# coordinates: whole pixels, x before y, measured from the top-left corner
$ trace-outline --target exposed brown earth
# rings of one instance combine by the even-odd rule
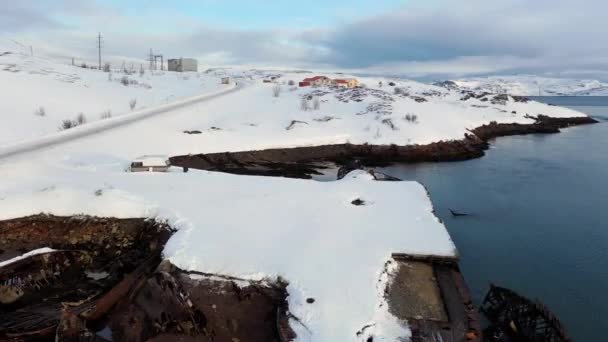
[[[438,162],[466,160],[481,157],[489,146],[488,141],[496,137],[538,133],[558,133],[561,128],[577,125],[596,123],[595,119],[588,117],[555,118],[539,115],[534,124],[516,124],[492,123],[475,128],[461,140],[442,141],[425,145],[410,145],[406,146],[388,145],[363,145],[343,144],[237,152],[232,152],[175,156],[170,158],[171,164],[175,166],[248,175],[279,176],[297,178],[310,178],[326,167],[328,163],[344,166],[355,160],[368,167],[385,166],[394,163]]]

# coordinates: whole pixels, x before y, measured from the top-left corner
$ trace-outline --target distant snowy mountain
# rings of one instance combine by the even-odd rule
[[[519,75],[515,76],[495,76],[479,78],[469,78],[452,81],[461,88],[478,91],[485,91],[493,93],[507,93],[512,95],[535,96],[541,95],[546,96],[608,96],[608,84],[595,80],[583,80],[541,77],[530,75]]]

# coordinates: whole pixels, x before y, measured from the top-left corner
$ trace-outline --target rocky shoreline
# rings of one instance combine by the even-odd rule
[[[247,175],[278,176],[309,179],[330,165],[344,166],[356,160],[365,166],[372,167],[386,166],[395,163],[442,162],[467,160],[481,157],[489,147],[489,141],[494,138],[513,135],[559,133],[561,128],[579,125],[598,123],[598,121],[590,117],[555,118],[539,115],[534,124],[502,123],[492,122],[474,129],[461,140],[443,141],[422,145],[399,146],[395,145],[367,145],[341,144],[304,147],[272,149],[254,151],[232,152],[175,156],[170,158],[171,164],[180,167]]]

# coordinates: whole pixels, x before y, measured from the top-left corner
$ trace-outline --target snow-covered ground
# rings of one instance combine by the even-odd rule
[[[394,325],[403,325],[398,334],[408,334],[404,322],[398,323],[387,313],[382,296],[381,273],[392,252],[404,252],[441,255],[455,255],[455,248],[445,228],[432,213],[432,206],[423,187],[415,182],[375,182],[366,172],[355,173],[340,181],[327,183],[279,178],[250,177],[200,171],[184,173],[178,171],[165,174],[126,173],[121,170],[122,160],[113,156],[84,153],[44,165],[44,172],[36,171],[29,160],[4,164],[0,169],[0,220],[43,212],[64,215],[83,214],[114,217],[153,217],[166,220],[179,231],[169,240],[164,255],[180,268],[254,279],[281,277],[289,282],[289,309],[304,325],[291,321],[301,341],[343,341],[356,340],[355,333],[365,325],[374,324],[376,340],[381,340],[382,334],[395,330]],[[350,203],[356,199],[363,199],[367,205],[357,206]],[[314,304],[305,303],[308,297],[316,298]]]
[[[302,74],[287,74],[279,79],[278,84],[264,83],[258,78],[248,82],[252,84],[237,92],[206,103],[197,104],[172,111],[170,115],[163,115],[92,136],[76,144],[61,146],[61,154],[84,150],[109,153],[129,160],[143,154],[157,154],[176,155],[259,149],[348,143],[359,144],[427,144],[432,142],[462,139],[469,130],[492,121],[503,123],[534,123],[529,117],[541,114],[557,117],[569,117],[585,115],[576,111],[535,102],[518,102],[510,96],[505,102],[494,99],[495,95],[488,95],[482,98],[468,97],[459,92],[411,81],[398,81],[394,87],[388,86],[387,80],[373,79],[361,79],[369,88],[344,89],[330,88],[291,87],[281,83],[304,78]],[[311,110],[301,110],[302,98],[314,98],[307,103]],[[279,97],[272,96],[274,87],[282,87]],[[401,89],[404,94],[394,95],[395,88]],[[319,104],[319,110],[314,109],[315,98]],[[384,85],[379,88],[380,80]]]
[[[117,64],[111,73],[64,64],[44,57],[30,56],[29,48],[24,47],[13,41],[0,38],[0,91],[2,95],[0,102],[0,144],[6,144],[34,138],[57,132],[65,119],[75,121],[81,113],[88,123],[110,117],[125,115],[137,110],[165,104],[179,99],[213,91],[221,87],[220,77],[213,73],[181,73],[145,70],[143,75],[139,75],[140,65],[133,66],[135,72],[130,75],[123,74]],[[126,87],[121,82],[125,77],[129,83]]]
[[[126,87],[107,79],[107,74],[55,64],[49,61],[14,53],[0,57],[0,64],[12,59],[19,72],[0,70],[1,89],[12,94],[0,108],[2,144],[42,134],[65,135],[70,131],[57,132],[57,123],[36,126],[31,120],[60,120],[80,111],[90,113],[116,106],[112,111],[128,113],[128,100],[138,94],[149,94],[137,100],[150,106],[165,102],[169,93],[176,97],[198,94],[216,87],[220,74],[246,76],[248,85],[241,90],[204,102],[195,102],[125,125],[121,125],[0,160],[0,220],[44,212],[59,215],[81,214],[122,217],[152,217],[166,220],[180,230],[168,241],[164,256],[181,268],[253,279],[282,277],[289,282],[289,310],[305,324],[291,321],[300,341],[356,341],[368,338],[355,333],[371,323],[375,341],[395,341],[398,336],[408,336],[407,326],[386,311],[383,295],[389,272],[383,268],[392,253],[414,253],[450,256],[457,253],[444,226],[433,216],[432,207],[423,186],[414,182],[376,182],[361,171],[335,182],[242,176],[196,171],[183,173],[178,170],[165,174],[131,173],[124,172],[132,159],[147,154],[171,155],[343,143],[398,144],[424,144],[443,140],[462,139],[467,130],[493,121],[531,123],[527,115],[567,117],[584,115],[575,111],[534,102],[523,103],[490,95],[477,98],[456,91],[409,81],[398,81],[391,87],[387,79],[361,78],[368,88],[349,89],[292,87],[287,84],[311,75],[287,72],[273,84],[261,82],[269,72],[234,70],[218,70],[185,80],[172,73],[143,77],[153,88]],[[46,106],[47,115],[39,118],[33,114],[36,105]],[[351,204],[355,198],[367,202],[362,207]],[[273,97],[274,88],[280,87],[279,97]],[[46,70],[44,75],[30,73],[34,70]],[[305,303],[308,297],[316,298],[313,304]],[[61,109],[61,115],[54,115],[55,108]]]
[[[484,91],[501,94],[506,93],[513,95],[534,96],[560,96],[564,95],[569,96],[608,96],[608,84],[595,80],[583,80],[563,78],[556,78],[542,77],[530,75],[519,75],[515,76],[495,76],[454,80],[455,83],[464,88],[479,91]]]

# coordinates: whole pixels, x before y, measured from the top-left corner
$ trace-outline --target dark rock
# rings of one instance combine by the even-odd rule
[[[315,302],[315,299],[313,298],[307,298],[306,301],[307,303],[311,304]]]
[[[452,216],[458,217],[461,216],[467,216],[470,214],[460,212],[450,209],[449,210]]]
[[[506,105],[506,104],[509,99],[508,95],[506,94],[501,94],[494,96],[491,101],[492,104],[499,105]]]
[[[396,177],[388,175],[384,173],[373,170],[370,170],[369,172],[374,178],[374,180],[379,181],[402,181],[402,180]]]
[[[433,83],[433,85],[451,90],[455,90],[460,88],[459,87],[455,82],[448,80],[441,82],[437,82]]]
[[[358,198],[354,200],[350,203],[356,206],[360,206],[365,205],[366,202]]]
[[[527,97],[523,96],[511,96],[515,102],[527,103],[531,100]]]

